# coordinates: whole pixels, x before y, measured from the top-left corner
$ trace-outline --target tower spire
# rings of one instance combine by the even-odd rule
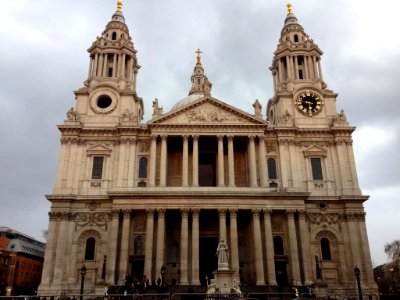
[[[118,0],[117,3],[117,7],[116,12],[118,12],[122,13],[122,7],[123,5],[122,0]]]
[[[188,95],[197,94],[205,96],[210,96],[212,85],[209,81],[207,77],[205,75],[203,67],[201,63],[201,55],[202,51],[200,49],[196,49],[198,50],[194,52],[197,54],[197,62],[194,68],[193,74],[191,78],[192,83],[192,87]]]

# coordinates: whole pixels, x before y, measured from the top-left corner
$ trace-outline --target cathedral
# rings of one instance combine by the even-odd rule
[[[89,48],[88,76],[82,87],[75,91],[76,100],[59,129],[61,133],[61,143],[57,175],[53,192],[45,196],[51,203],[46,251],[39,295],[52,295],[80,292],[81,268],[86,267],[84,294],[102,294],[105,285],[125,283],[126,278],[157,280],[161,275],[168,285],[204,287],[217,267],[216,249],[220,241],[225,241],[229,250],[229,267],[242,284],[255,289],[259,287],[277,288],[291,285],[298,286],[323,284],[332,294],[357,289],[354,267],[359,267],[362,290],[375,291],[376,285],[374,281],[363,204],[369,198],[360,192],[352,144],[353,131],[344,112],[336,109],[337,93],[327,88],[321,67],[322,51],[307,34],[289,6],[270,68],[273,80],[274,92],[266,106],[264,119],[261,104],[257,99],[248,113],[213,97],[211,83],[202,64],[201,50],[197,51],[188,96],[176,103],[170,111],[163,111],[156,98],[152,104],[152,118],[143,123],[144,101],[137,93],[137,78],[140,69],[135,48],[122,12],[122,0],[118,0],[117,8],[106,28]]]

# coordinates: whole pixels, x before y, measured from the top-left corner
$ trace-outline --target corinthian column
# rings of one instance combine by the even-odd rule
[[[124,210],[123,213],[123,220],[122,229],[121,242],[120,257],[119,276],[119,280],[125,280],[125,278],[128,273],[128,267],[129,245],[129,239],[130,219],[131,211],[129,210]]]
[[[180,284],[183,285],[188,285],[188,210],[186,209],[182,209],[181,212],[181,238],[180,269],[181,273],[180,274]]]
[[[292,273],[292,283],[295,285],[299,285],[300,281],[301,282],[299,261],[298,248],[295,223],[294,216],[294,211],[287,211],[288,225],[289,240],[290,246],[290,261]]]
[[[199,213],[200,209],[192,209],[192,277],[191,284],[194,285],[200,285],[199,274]]]
[[[148,209],[147,212],[146,236],[145,247],[145,254],[144,271],[144,275],[149,279],[153,278],[152,277],[152,267],[153,245],[154,223],[154,209]]]
[[[119,225],[119,210],[113,210],[111,213],[111,228],[110,228],[107,251],[108,255],[106,270],[107,270],[106,279],[107,283],[114,283],[115,281],[116,258],[117,254],[118,229]]]
[[[275,271],[274,252],[272,231],[271,218],[271,210],[264,210],[264,217],[265,239],[266,256],[267,262],[267,272],[268,284],[271,286],[276,286],[277,284]]]
[[[162,137],[161,135],[161,148],[160,167],[160,186],[164,187],[165,185],[166,187],[166,182],[167,162],[167,136],[163,135]]]
[[[223,141],[223,136],[218,136],[218,186],[223,187],[221,186],[225,186],[224,179],[224,160]]]
[[[192,185],[195,187],[199,186],[198,185],[198,141],[199,137],[197,136],[192,136],[193,144],[193,157],[192,161],[193,165],[192,172],[193,170],[192,179]]]
[[[253,220],[253,224],[254,246],[255,252],[254,259],[255,257],[256,279],[256,285],[265,285],[264,272],[264,267],[263,258],[262,247],[261,240],[262,242],[261,233],[260,218],[259,214],[259,210],[255,209],[253,210],[252,211]]]
[[[226,209],[220,209],[219,212],[219,242],[223,240],[223,241],[227,242],[226,225]]]
[[[250,186],[252,187],[256,187],[257,185],[257,181],[256,164],[255,151],[254,136],[250,136],[249,139],[249,156],[250,176]]]
[[[234,162],[234,153],[233,136],[228,136],[228,161],[229,179],[229,185],[230,187],[234,187],[235,185],[235,181]]]
[[[159,272],[164,264],[164,250],[165,230],[165,210],[163,209],[158,209],[157,214],[158,212],[158,220],[157,235],[156,256],[156,272]]]
[[[183,187],[187,187],[188,185],[188,137],[189,136],[185,135],[181,138],[183,138],[183,144],[182,163],[182,185]]]
[[[301,237],[301,250],[303,263],[303,267],[304,281],[306,285],[310,285],[312,284],[311,275],[311,270],[310,249],[310,239],[308,227],[306,221],[306,215],[305,211],[300,211],[299,214],[299,229]]]
[[[231,260],[231,270],[235,271],[234,276],[235,278],[239,278],[240,274],[239,273],[239,259],[238,242],[237,221],[237,210],[235,209],[231,209],[230,212],[230,238]]]
[[[151,143],[150,154],[149,173],[149,185],[150,187],[154,187],[155,186],[156,170],[156,156],[157,140],[157,136],[155,135],[153,136],[151,136]]]
[[[265,187],[267,186],[266,173],[266,167],[265,152],[265,137],[263,136],[259,136],[259,153],[260,171],[260,186]]]

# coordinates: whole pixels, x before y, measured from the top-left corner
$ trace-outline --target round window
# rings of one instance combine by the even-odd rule
[[[104,109],[108,107],[112,104],[112,99],[107,95],[103,95],[99,97],[97,101],[97,106],[100,108]]]

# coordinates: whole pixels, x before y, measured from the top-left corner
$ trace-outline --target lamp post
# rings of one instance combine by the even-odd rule
[[[87,269],[84,264],[80,271],[81,277],[81,281],[80,296],[80,300],[83,300],[83,294],[84,284],[84,280],[87,270]]]
[[[356,278],[357,282],[359,298],[359,300],[362,300],[363,299],[361,287],[360,282],[360,273],[361,275],[360,269],[356,266],[354,269],[354,274]]]
[[[164,265],[161,267],[161,271],[160,271],[162,278],[162,286],[164,286],[166,271],[166,267]]]

